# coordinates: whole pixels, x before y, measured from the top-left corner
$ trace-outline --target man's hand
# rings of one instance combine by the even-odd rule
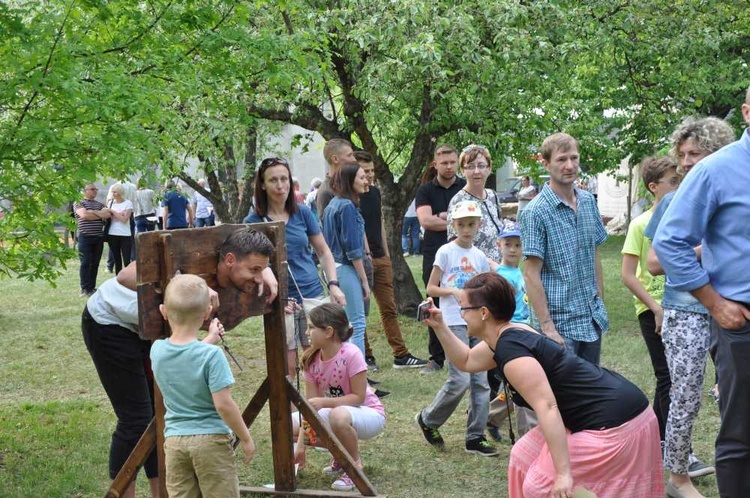
[[[565,345],[564,338],[560,335],[555,326],[551,318],[549,318],[541,325],[541,329],[544,335],[548,337],[561,345]]]
[[[214,290],[210,288],[209,289],[209,303],[211,306],[213,311],[217,310],[219,308],[220,304],[219,297],[218,293]]]
[[[278,292],[278,283],[274,274],[271,268],[265,268],[262,272],[262,282],[259,288],[259,296],[263,295],[265,288],[268,288],[269,294],[265,301],[266,305],[270,305],[276,297]]]
[[[744,305],[719,297],[713,306],[708,309],[712,317],[719,325],[722,329],[733,330],[741,328],[750,318],[750,311]]]

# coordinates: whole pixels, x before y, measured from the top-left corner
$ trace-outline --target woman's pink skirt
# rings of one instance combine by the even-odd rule
[[[615,428],[600,431],[588,430],[568,435],[568,449],[575,489],[583,487],[594,493],[599,498],[662,498],[664,494],[664,483],[658,425],[653,410],[649,407],[629,422]],[[521,438],[512,448],[508,472],[510,498],[548,498],[555,483],[556,473],[550,453],[540,428],[536,427]]]

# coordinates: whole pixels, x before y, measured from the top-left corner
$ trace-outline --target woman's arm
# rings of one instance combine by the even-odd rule
[[[336,280],[336,275],[335,262],[331,252],[322,234],[310,235],[308,238],[319,259],[321,267],[326,275],[328,281]],[[345,296],[339,287],[334,285],[329,287],[329,293],[333,302],[342,306],[346,305]]]
[[[370,290],[369,285],[365,271],[364,266],[363,259],[359,258],[351,261],[360,279],[363,292],[363,299],[367,300],[370,296]]]
[[[568,450],[567,433],[558,408],[555,397],[546,375],[542,367],[534,357],[520,357],[507,362],[503,369],[504,375],[508,381],[532,408],[537,416],[540,428],[546,440],[557,476],[553,490],[552,497],[572,496],[573,488],[573,481]]]
[[[443,320],[442,313],[439,308],[433,305],[429,311],[430,315],[424,321],[429,327],[433,328],[449,360],[458,368],[463,371],[473,373],[484,372],[496,367],[494,359],[494,355],[487,345],[483,342],[471,348],[458,339],[448,327]]]
[[[132,208],[128,208],[127,210],[121,211],[112,210],[111,213],[114,218],[119,221],[124,222],[128,222],[132,213]]]

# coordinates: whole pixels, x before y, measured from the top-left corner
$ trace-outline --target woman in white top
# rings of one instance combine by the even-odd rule
[[[536,195],[536,188],[532,185],[530,181],[530,177],[527,175],[522,178],[521,182],[521,188],[517,194],[518,202],[518,212],[520,213],[529,203]]]
[[[110,206],[110,210],[112,215],[110,225],[107,236],[108,243],[114,257],[115,267],[115,274],[119,273],[122,268],[130,264],[130,258],[132,245],[133,241],[130,228],[130,220],[133,210],[133,205],[131,201],[124,198],[124,187],[120,184],[114,184],[111,190],[113,200]]]

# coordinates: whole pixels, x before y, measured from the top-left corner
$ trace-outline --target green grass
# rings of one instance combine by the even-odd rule
[[[53,289],[46,283],[3,280],[0,307],[0,328],[4,342],[0,357],[0,497],[101,497],[107,486],[107,454],[115,417],[81,338],[80,315],[85,301],[78,297],[78,265],[73,263]],[[463,449],[466,400],[441,430],[446,442],[446,451],[438,452],[426,444],[413,422],[414,414],[430,402],[444,380],[444,374],[420,375],[416,372],[390,369],[390,350],[380,327],[377,313],[374,309],[367,325],[372,346],[382,370],[373,375],[391,395],[384,399],[388,419],[385,434],[361,445],[367,475],[381,493],[394,497],[442,497],[507,496],[506,477],[509,443],[502,442],[500,458],[483,458],[466,455]],[[654,380],[646,348],[640,335],[631,296],[619,280],[621,237],[612,237],[603,247],[606,302],[612,329],[604,338],[602,364],[627,376],[652,397]],[[246,371],[235,372],[237,383],[232,392],[240,405],[246,404],[265,375],[265,352],[260,318],[252,318],[228,334],[228,342]],[[267,407],[250,430],[260,451],[249,465],[239,465],[240,482],[253,487],[273,481],[268,411]],[[694,433],[694,451],[704,460],[713,461],[713,443],[719,424],[717,405],[706,395]],[[309,452],[307,468],[299,474],[299,487],[327,490],[331,481],[318,472],[330,459],[326,453]],[[426,358],[426,328],[410,318],[399,318],[406,341],[413,354]],[[718,496],[714,477],[699,479],[698,489],[707,496]],[[421,259],[414,257],[407,259],[421,288]],[[138,485],[138,496],[149,497],[142,473]],[[713,377],[713,367],[709,362],[705,391]],[[101,267],[100,281],[109,277]]]

